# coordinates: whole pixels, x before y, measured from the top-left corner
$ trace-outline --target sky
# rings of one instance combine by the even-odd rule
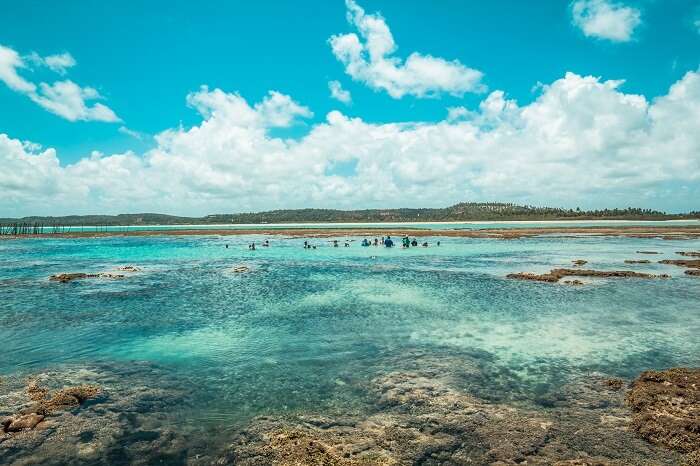
[[[444,1],[332,0],[320,2],[257,1],[180,1],[118,2],[77,0],[66,2],[3,2],[0,18],[0,216],[154,212],[189,215],[310,207],[337,208],[439,207],[465,201],[495,201],[589,209],[632,206],[676,212],[700,209],[700,0]]]

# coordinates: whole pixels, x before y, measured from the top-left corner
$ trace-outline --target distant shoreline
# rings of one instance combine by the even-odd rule
[[[700,225],[700,219],[677,219],[655,220],[623,219],[569,219],[567,220],[513,220],[463,221],[446,221],[366,222],[299,222],[277,223],[246,223],[186,224],[140,224],[118,225],[67,225],[63,227],[69,229],[92,228],[162,228],[173,229],[202,228],[229,227],[257,229],[274,228],[313,227],[317,226],[322,229],[340,227],[374,227],[381,228],[385,226],[434,225],[482,225],[507,224],[511,225],[524,224],[577,224],[593,223],[616,224],[656,223],[660,224],[679,223],[688,223]]]
[[[366,225],[355,228],[281,228],[229,229],[196,229],[178,228],[159,230],[104,231],[78,231],[21,235],[7,235],[0,238],[9,239],[50,238],[97,238],[123,236],[128,237],[169,236],[245,236],[249,235],[270,236],[281,236],[293,238],[318,237],[364,236],[369,237],[381,236],[452,237],[477,238],[512,239],[541,236],[554,236],[558,237],[575,236],[618,236],[640,238],[681,239],[700,239],[700,225],[622,226],[541,227],[521,228],[445,229],[433,229],[399,228],[388,226],[383,229],[380,223],[374,228],[367,228]]]

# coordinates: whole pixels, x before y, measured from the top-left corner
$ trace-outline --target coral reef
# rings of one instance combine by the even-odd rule
[[[375,395],[375,410],[364,416],[299,415],[290,417],[258,417],[237,434],[225,455],[219,460],[219,464],[262,465],[270,464],[289,465],[407,465],[414,464],[431,465],[504,464],[563,465],[677,464],[678,457],[655,448],[627,431],[629,412],[624,405],[622,391],[608,389],[602,377],[591,377],[563,387],[552,395],[552,407],[546,410],[485,402],[454,387],[445,378],[418,372],[393,372],[372,380],[370,390]]]
[[[583,277],[622,278],[669,278],[667,274],[656,275],[631,271],[602,271],[582,269],[552,269],[549,273],[539,274],[524,272],[507,274],[506,278],[553,283],[559,282],[563,278],[569,276]]]
[[[54,370],[32,374],[27,385],[25,376],[15,375],[6,376],[0,390],[0,464],[15,465],[39,464],[46,465],[89,464],[183,464],[191,453],[190,464],[210,464],[206,454],[209,450],[204,444],[209,434],[196,431],[194,425],[185,429],[171,412],[174,408],[187,406],[187,400],[167,375],[152,365],[141,363],[131,363],[127,366],[94,365],[90,366],[68,366]]]
[[[632,428],[649,441],[690,455],[685,461],[690,464],[700,458],[700,369],[674,368],[663,371],[645,371],[634,381],[626,397],[627,402],[633,411]]]
[[[668,265],[672,265],[689,268],[700,268],[700,259],[682,260],[684,259],[678,260],[667,259],[659,261],[659,263]]]
[[[121,274],[103,273],[63,273],[61,274],[51,275],[48,280],[64,283],[70,282],[74,280],[82,279],[95,278],[120,279],[125,278],[125,275]]]
[[[378,370],[373,378],[344,378],[367,396],[361,409],[301,410],[255,417],[238,427],[224,430],[220,423],[206,428],[192,414],[202,399],[182,390],[183,380],[149,364],[70,366],[26,377],[9,375],[0,386],[0,463],[11,465],[40,464],[146,464],[327,465],[346,466],[423,464],[427,466],[448,465],[515,464],[571,466],[649,464],[660,465],[693,464],[699,453],[691,448],[700,430],[696,430],[698,371],[676,369],[668,373],[644,372],[626,396],[633,411],[624,402],[628,381],[595,373],[577,376],[563,384],[553,384],[540,395],[536,403],[510,400],[488,401],[469,385],[499,376],[485,371],[489,364],[482,356],[442,355],[429,351],[402,351],[376,362],[377,368],[393,367],[389,372]],[[638,428],[642,413],[648,413],[653,429]],[[676,434],[664,434],[681,425],[688,428]],[[657,434],[653,438],[639,432],[665,432]]]

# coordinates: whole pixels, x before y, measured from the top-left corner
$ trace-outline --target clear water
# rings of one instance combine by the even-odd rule
[[[543,389],[589,371],[631,377],[645,369],[700,364],[700,279],[684,276],[684,269],[655,263],[664,258],[679,258],[674,251],[700,250],[700,242],[607,237],[499,239],[427,238],[432,247],[404,249],[360,246],[358,237],[347,247],[334,248],[325,240],[314,240],[317,250],[302,249],[303,239],[271,238],[272,247],[249,251],[246,244],[263,241],[261,236],[221,237],[108,237],[96,239],[27,239],[0,241],[0,375],[41,370],[67,363],[149,361],[166,369],[183,385],[199,391],[197,406],[189,418],[228,428],[246,421],[249,416],[299,410],[362,406],[364,396],[352,381],[371,378],[419,350],[438,355],[470,353],[494,376],[464,382],[484,398],[534,399]],[[569,266],[574,259],[588,259],[590,268],[602,270],[625,269],[672,274],[672,280],[597,279],[582,287],[523,282],[504,279],[507,273],[521,271],[542,272],[558,266]],[[94,279],[65,283],[49,282],[49,275],[64,272],[110,272],[126,264],[143,269],[122,280]],[[651,259],[652,265],[627,265],[624,259]],[[233,273],[231,268],[244,264],[252,270],[248,273]],[[663,252],[650,257],[635,253],[640,249]]]

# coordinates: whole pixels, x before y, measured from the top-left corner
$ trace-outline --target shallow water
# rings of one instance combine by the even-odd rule
[[[196,405],[172,406],[172,411],[186,410],[189,422],[206,423],[224,430],[240,425],[254,415],[301,411],[363,410],[365,395],[356,382],[388,372],[419,353],[445,357],[468,354],[488,376],[462,379],[463,387],[485,399],[536,403],[543,392],[594,370],[612,376],[635,377],[641,370],[700,364],[700,279],[683,275],[684,269],[655,263],[663,258],[680,258],[674,251],[700,250],[700,242],[614,237],[495,239],[429,238],[430,248],[392,249],[359,246],[360,238],[351,238],[351,247],[335,248],[326,240],[312,240],[318,250],[302,250],[303,239],[271,238],[272,247],[249,251],[246,244],[263,241],[261,236],[223,237],[108,237],[96,239],[29,239],[0,241],[0,375],[35,372],[74,363],[99,363],[126,368],[131,361],[147,361],[167,372],[172,382],[193,391]],[[522,271],[542,272],[558,266],[570,266],[573,259],[588,259],[587,268],[602,270],[632,270],[673,275],[671,280],[619,279],[592,280],[582,287],[505,280],[506,273]],[[49,275],[64,272],[112,272],[127,264],[143,269],[121,280],[91,279],[64,283],[48,282]],[[653,264],[625,265],[624,259],[650,259]],[[236,265],[248,265],[249,273],[233,273]],[[638,250],[660,251],[660,255],[639,255]]]

